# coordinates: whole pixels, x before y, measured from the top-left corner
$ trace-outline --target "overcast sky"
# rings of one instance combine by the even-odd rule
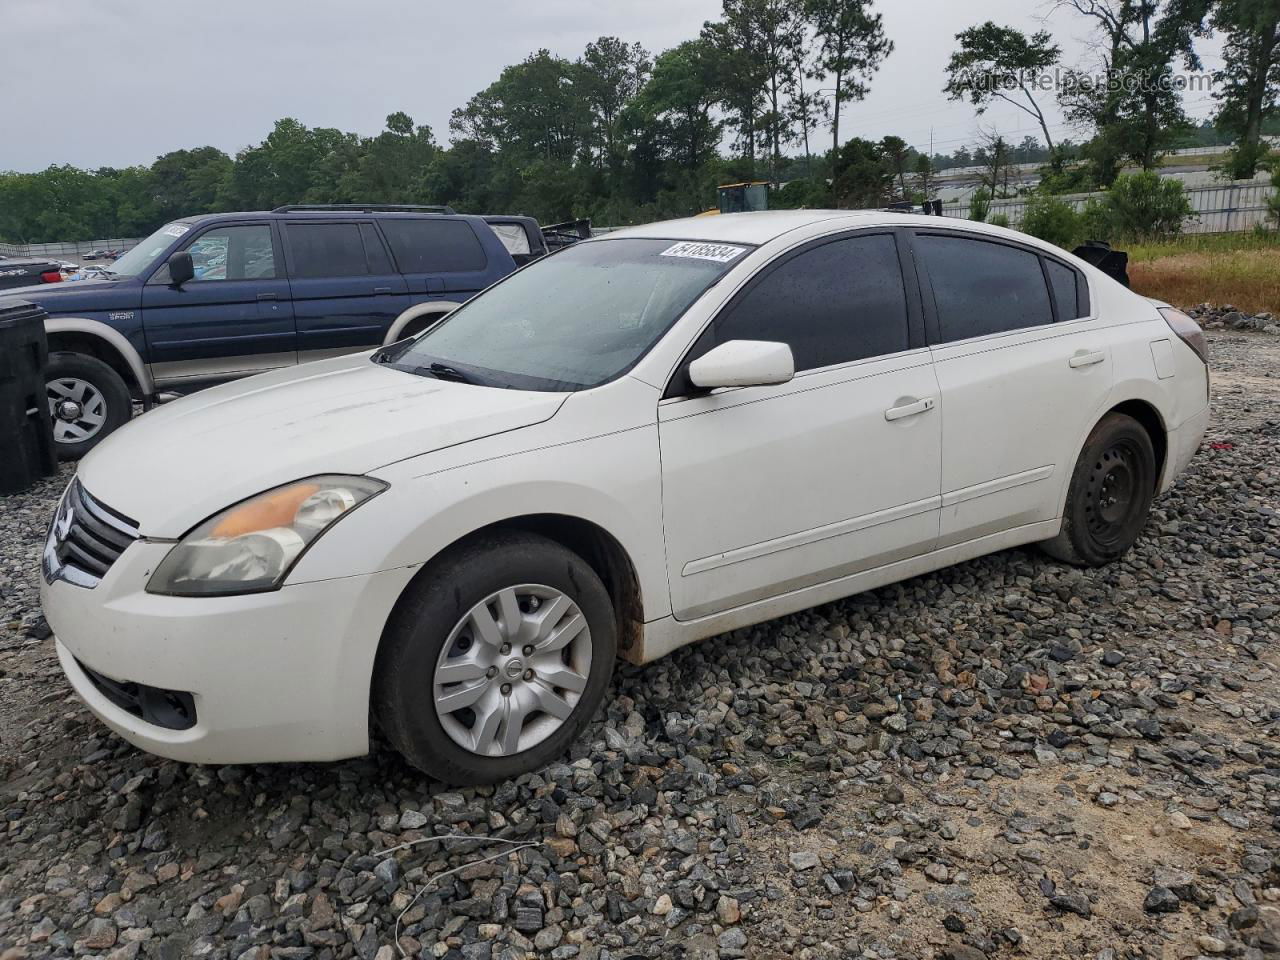
[[[400,109],[433,128],[438,141],[447,141],[449,112],[495,79],[501,69],[541,47],[575,59],[588,41],[605,34],[639,42],[655,53],[695,36],[703,22],[718,15],[720,0],[175,0],[0,0],[0,29],[6,77],[0,144],[0,170],[32,171],[63,162],[89,168],[149,163],[165,151],[211,144],[231,154],[262,139],[280,116],[371,136],[381,129],[386,114]],[[845,106],[841,137],[896,134],[923,151],[932,140],[940,153],[974,141],[978,121],[971,107],[947,101],[940,91],[956,32],[988,18],[1032,32],[1048,7],[1037,0],[878,0],[895,47],[864,102]],[[1060,11],[1047,24],[1064,49],[1066,64],[1084,57],[1085,24]],[[1015,141],[1036,130],[1029,117],[1004,106],[983,117]],[[1213,109],[1203,93],[1188,109],[1198,119]],[[1217,46],[1206,44],[1209,66]],[[1062,120],[1048,97],[1055,125]],[[1071,132],[1058,125],[1055,140]]]

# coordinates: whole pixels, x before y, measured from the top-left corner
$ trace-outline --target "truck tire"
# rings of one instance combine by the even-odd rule
[[[50,355],[45,375],[57,457],[64,461],[79,459],[132,417],[132,403],[129,388],[119,374],[106,363],[93,357],[71,352],[58,352]]]

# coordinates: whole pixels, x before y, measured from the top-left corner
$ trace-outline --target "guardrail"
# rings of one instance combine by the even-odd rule
[[[95,240],[67,242],[20,244],[0,243],[0,255],[10,257],[33,257],[72,258],[81,257],[95,249],[112,249],[126,251],[139,243],[139,238],[113,238]]]

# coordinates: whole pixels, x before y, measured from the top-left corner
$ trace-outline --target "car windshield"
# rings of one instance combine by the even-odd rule
[[[189,225],[179,222],[175,222],[166,225],[136,245],[105,269],[112,275],[125,276],[137,276],[148,272],[162,254],[180,237],[189,232]]]
[[[390,359],[396,369],[486,385],[548,391],[574,391],[602,384],[631,368],[702,293],[718,280],[750,247],[743,245],[665,240],[619,238],[577,244],[529,266],[455,310],[446,320]]]

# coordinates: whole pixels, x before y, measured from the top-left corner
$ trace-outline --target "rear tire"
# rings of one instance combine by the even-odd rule
[[[372,695],[374,715],[390,742],[412,765],[445,782],[460,785],[491,783],[532,771],[561,756],[598,709],[611,677],[617,648],[613,605],[600,578],[581,557],[548,538],[521,531],[480,537],[453,550],[433,563],[408,587],[387,624],[375,664]]]
[[[1116,560],[1129,551],[1145,526],[1155,491],[1157,466],[1153,445],[1145,429],[1134,418],[1118,413],[1109,413],[1095,427],[1085,444],[1073,473],[1064,509],[1062,529],[1056,537],[1041,544],[1043,551],[1058,559],[1079,566],[1101,566]]]
[[[128,386],[118,373],[106,363],[93,357],[69,352],[58,352],[50,355],[45,374],[57,456],[64,461],[80,459],[111,433],[128,422],[132,415],[132,401]]]

